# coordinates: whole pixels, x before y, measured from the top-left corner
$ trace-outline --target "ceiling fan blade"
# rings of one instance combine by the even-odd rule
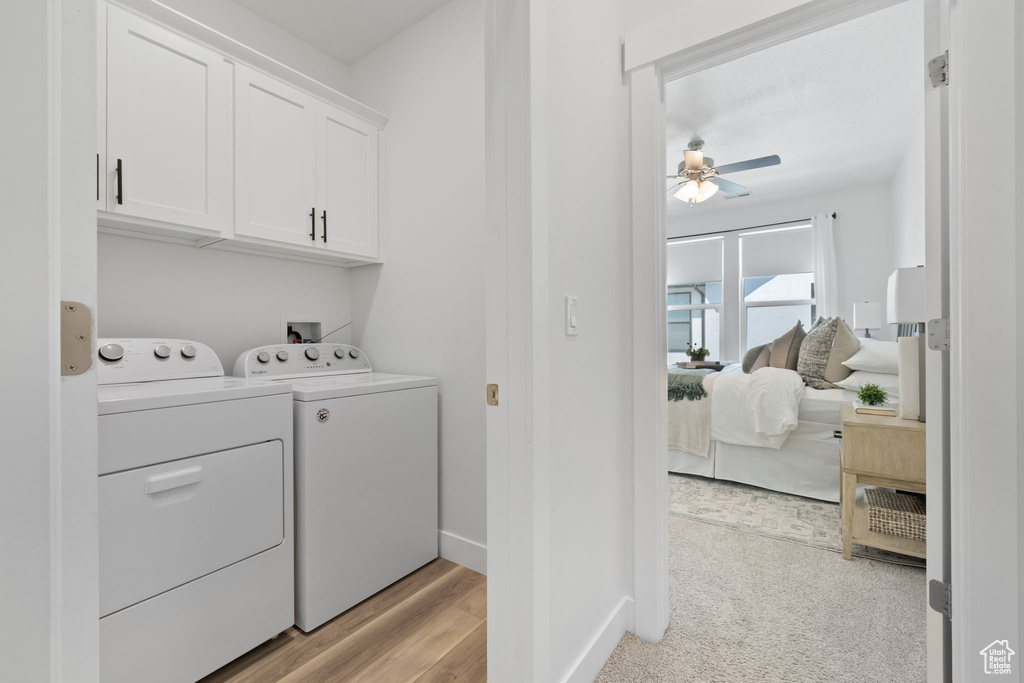
[[[672,186],[668,188],[667,192],[670,192],[681,185],[682,185],[684,181],[681,181]]]
[[[747,191],[747,188],[731,181],[718,177],[712,177],[707,180],[717,185],[721,190],[730,195],[738,195]]]
[[[782,159],[777,155],[763,157],[716,167],[716,169],[719,175],[771,166],[780,164]]]

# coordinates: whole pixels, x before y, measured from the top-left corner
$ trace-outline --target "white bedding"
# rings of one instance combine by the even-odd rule
[[[711,406],[711,436],[713,440],[738,445],[763,447],[775,449],[780,448],[791,431],[796,428],[799,417],[799,405],[804,396],[805,384],[795,371],[768,367],[751,374],[726,370],[715,380]]]
[[[838,501],[838,482],[839,440],[833,436],[840,424],[839,411],[841,405],[852,403],[856,393],[840,389],[818,390],[804,386],[798,405],[798,423],[777,450],[711,441],[709,452],[698,456],[685,450],[669,448],[669,471],[735,481],[765,488],[823,500]],[[734,368],[730,367],[719,373],[722,378]]]

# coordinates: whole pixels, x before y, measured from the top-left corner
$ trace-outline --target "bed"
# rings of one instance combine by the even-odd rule
[[[841,389],[818,390],[805,386],[798,407],[798,423],[779,449],[734,444],[712,439],[707,457],[671,447],[668,451],[669,471],[733,481],[778,491],[834,502],[839,500],[839,440],[836,435],[840,428],[839,407],[855,400],[854,392]],[[684,401],[669,401],[669,411],[690,409]],[[738,364],[725,368],[722,373],[741,372]]]

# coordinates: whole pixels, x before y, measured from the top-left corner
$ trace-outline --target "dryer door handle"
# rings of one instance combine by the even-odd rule
[[[165,473],[148,477],[145,481],[145,494],[152,494],[200,482],[203,478],[203,468],[199,466],[195,466],[179,470]]]

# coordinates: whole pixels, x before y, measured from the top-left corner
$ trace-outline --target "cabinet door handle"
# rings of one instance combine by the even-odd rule
[[[122,159],[118,158],[116,162],[117,189],[116,200],[119,205],[123,204],[123,193],[122,184],[123,176]]]
[[[96,155],[96,200],[99,201],[100,199],[100,155],[98,152]]]
[[[323,230],[322,241],[327,244],[327,219],[326,217],[327,213],[325,209],[322,216],[323,226]]]
[[[311,232],[310,234],[311,240],[315,242],[315,207],[312,207],[309,215],[311,219]]]

